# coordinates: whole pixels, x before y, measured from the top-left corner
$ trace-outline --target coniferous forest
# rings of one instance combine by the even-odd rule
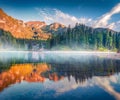
[[[50,40],[50,44],[51,48],[54,46],[67,46],[72,49],[76,49],[79,48],[77,49],[93,50],[102,50],[100,51],[109,50],[119,50],[120,48],[120,33],[118,32],[117,32],[107,29],[100,28],[94,29],[90,27],[83,25],[79,24],[75,24],[77,25],[73,28],[72,28],[69,26],[66,30],[66,31],[62,33],[63,32],[53,35],[52,39]]]
[[[51,38],[50,38],[46,40],[41,40],[36,38],[30,39],[22,39],[14,38],[10,33],[3,30],[0,30],[0,47],[4,49],[7,48],[16,48],[20,50],[38,50],[43,47],[44,49],[49,50],[84,50],[96,50],[103,51],[107,50],[118,51],[120,50],[120,33],[106,28],[99,28],[93,29],[95,28],[90,27],[80,24],[76,24],[75,27],[71,28],[71,26],[69,26],[61,31],[55,32],[53,32]]]

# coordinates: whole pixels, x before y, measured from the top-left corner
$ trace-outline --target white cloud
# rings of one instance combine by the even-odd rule
[[[50,24],[51,23],[58,22],[67,26],[69,25],[73,26],[77,23],[89,24],[92,20],[91,18],[83,18],[85,17],[78,18],[74,16],[72,16],[66,13],[64,13],[61,11],[57,9],[47,9],[49,8],[45,9],[36,8],[39,12],[40,18],[46,22],[46,23]]]
[[[44,84],[44,87],[46,87],[46,90],[50,90],[52,89],[56,91],[56,95],[60,95],[66,92],[74,90],[78,88],[82,88],[91,87],[97,86],[104,90],[105,91],[113,96],[118,100],[120,100],[120,93],[113,88],[115,87],[111,85],[111,83],[116,84],[120,83],[119,82],[119,80],[120,74],[116,74],[109,77],[107,75],[106,77],[104,76],[105,77],[95,76],[91,78],[93,79],[89,79],[85,81],[82,83],[80,83],[76,84],[76,82],[74,78],[72,77],[70,77],[71,81],[69,82],[67,77],[64,78],[64,79],[57,82],[46,81]]]
[[[120,3],[119,3],[114,7],[113,7],[111,11],[103,15],[95,22],[94,27],[107,27],[113,29],[115,27],[116,23],[109,23],[109,21],[113,15],[120,13]]]
[[[114,8],[113,6],[112,10],[103,15],[96,19],[82,17],[78,18],[76,17],[63,12],[57,9],[43,8],[45,9],[37,8],[35,9],[39,12],[40,20],[41,20],[45,21],[48,25],[49,24],[56,22],[66,25],[66,26],[71,25],[72,27],[77,23],[79,23],[94,27],[96,28],[99,27],[107,28],[112,29],[118,31],[120,31],[120,21],[115,22],[111,22],[111,24],[109,21],[113,15],[120,13],[120,3],[118,3]]]
[[[120,31],[120,21],[116,22],[113,29],[117,31]]]
[[[110,23],[109,25],[106,26],[110,29],[114,29],[116,27],[116,23],[112,22],[114,23]]]

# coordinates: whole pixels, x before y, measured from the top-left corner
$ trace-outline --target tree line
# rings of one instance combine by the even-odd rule
[[[56,49],[58,49],[68,47],[69,49],[76,50],[76,49],[81,50],[100,50],[102,51],[107,50],[120,51],[120,33],[118,32],[113,31],[109,29],[101,28],[94,29],[94,28],[86,26],[82,24],[78,24],[78,23],[74,26],[76,27],[71,28],[70,26],[64,29],[64,31],[56,32],[58,33],[53,33],[51,38],[45,41],[46,40],[34,39],[17,39],[12,36],[10,32],[5,31],[1,29],[0,30],[0,48],[8,48],[10,47],[25,50],[33,50],[31,49],[37,50],[41,48],[42,46],[46,49],[50,49],[50,50],[55,47],[60,47]]]
[[[53,36],[51,40],[50,41],[50,46],[51,48],[55,46],[60,46],[62,45],[67,46],[72,49],[80,48],[84,49],[101,50],[107,49],[112,50],[120,50],[120,33],[118,32],[113,31],[109,29],[101,28],[94,29],[94,28],[86,26],[82,24],[76,24],[74,28],[71,28],[70,25],[67,29],[66,27],[66,31],[58,33],[57,36],[55,33]]]
[[[36,44],[38,47],[39,48],[41,48],[41,44],[45,44],[46,41],[41,40],[37,39],[21,39],[13,37],[10,32],[2,30],[1,28],[0,31],[0,49],[15,50],[32,50],[33,48],[34,45],[35,46],[34,49],[35,49],[36,45],[35,47]]]

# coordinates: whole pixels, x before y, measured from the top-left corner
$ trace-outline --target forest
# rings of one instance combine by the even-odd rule
[[[78,23],[74,26],[76,27],[71,28],[71,26],[69,26],[62,31],[52,33],[52,37],[45,41],[46,40],[34,39],[18,39],[13,37],[10,33],[11,32],[7,32],[1,29],[0,32],[0,48],[4,49],[8,49],[6,48],[13,50],[11,49],[26,50],[38,50],[41,48],[43,48],[47,50],[93,50],[104,51],[108,50],[115,51],[119,51],[120,49],[120,33],[109,29],[103,28],[97,28],[95,29],[91,27],[86,26],[82,24],[78,24]],[[34,38],[34,35],[33,36]]]
[[[79,49],[86,50],[98,50],[102,51],[107,50],[114,50],[112,51],[120,50],[120,33],[109,29],[101,28],[94,29],[94,28],[79,24],[76,24],[76,26],[74,28],[68,27],[65,32],[57,34],[56,35],[55,33],[50,41],[50,45],[52,49],[53,46],[67,46],[72,49],[74,50],[78,49],[79,51]]]

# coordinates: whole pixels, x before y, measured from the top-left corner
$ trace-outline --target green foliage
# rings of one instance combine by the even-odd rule
[[[41,49],[42,44],[44,43],[48,49],[49,48],[51,47],[48,47],[49,41],[40,40],[36,39],[28,39],[30,40],[26,39],[17,39],[12,36],[10,32],[5,31],[1,29],[0,30],[0,48],[2,49],[11,50],[15,50],[13,49],[18,50],[30,50],[35,49],[33,50],[37,49],[35,48],[36,46],[38,50],[40,47]]]
[[[77,25],[73,28],[69,27],[64,29],[64,31],[61,31],[57,33],[52,35],[52,38],[45,41],[44,40],[34,39],[17,39],[13,37],[10,33],[2,30],[0,30],[0,48],[1,48],[5,49],[9,47],[16,48],[18,49],[16,50],[39,50],[43,45],[45,49],[49,49],[53,50],[57,49],[58,50],[96,50],[105,51],[109,50],[114,51],[120,51],[120,33],[110,30],[101,28],[95,29],[92,28],[84,25],[79,24],[75,24]]]
[[[100,47],[100,48],[97,49],[100,51],[108,51],[108,49]]]
[[[72,49],[74,48],[75,49],[80,48],[86,50],[98,50],[103,51],[110,50],[115,51],[120,50],[120,34],[119,32],[115,32],[111,30],[105,29],[94,29],[90,27],[83,25],[79,24],[75,24],[77,25],[73,28],[70,27],[70,26],[62,33],[58,33],[57,35],[53,35],[52,39],[50,41],[50,47],[52,48],[58,45],[62,45],[67,46]]]

